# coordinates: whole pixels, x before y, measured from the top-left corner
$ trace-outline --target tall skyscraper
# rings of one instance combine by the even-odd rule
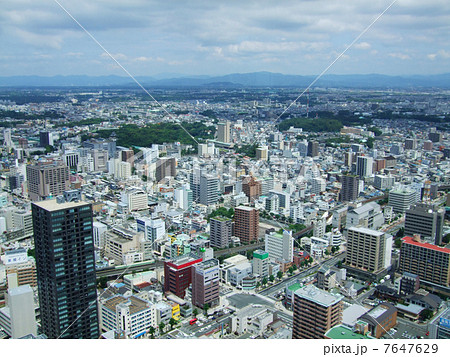
[[[216,306],[219,302],[219,261],[215,259],[209,259],[209,260],[198,263],[193,267],[192,286],[192,301],[193,305],[203,308],[205,304],[209,304],[209,306]]]
[[[340,201],[345,202],[353,201],[357,199],[359,187],[358,188],[359,180],[357,176],[349,175],[343,175],[342,177],[341,175],[341,180],[342,188],[340,192]]]
[[[45,162],[34,165],[28,165],[26,168],[27,173],[28,189],[29,196],[32,201],[40,201],[48,198],[51,196],[55,197],[62,194],[64,191],[68,190],[70,185],[69,176],[69,169],[62,161],[55,161],[51,162]]]
[[[210,244],[212,247],[223,248],[227,248],[229,244],[231,238],[232,232],[232,220],[228,218],[224,217],[215,217],[210,219]]]
[[[53,146],[54,144],[53,136],[51,132],[45,131],[42,132],[41,131],[39,136],[40,140],[40,146],[45,148],[47,146]]]
[[[218,123],[217,134],[218,134],[217,139],[220,142],[226,143],[230,143],[231,141],[231,128],[230,123],[231,122],[227,121],[223,123]]]
[[[404,235],[412,236],[419,233],[422,238],[430,238],[436,245],[440,245],[442,242],[443,228],[445,216],[445,210],[436,206],[424,203],[418,203],[406,211],[405,220],[405,228]]]
[[[294,292],[293,319],[293,324],[292,339],[323,339],[326,332],[331,328],[340,324],[342,320],[343,303],[342,302],[343,296],[327,292],[318,288],[313,285],[307,285]]]
[[[234,218],[235,222],[234,236],[239,237],[242,243],[249,243],[253,241],[258,241],[259,227],[259,211],[255,208],[250,207],[246,206],[240,206],[235,209],[235,214]]]
[[[69,195],[65,193],[65,199],[59,197],[55,200],[50,200],[32,203],[33,222],[41,321],[43,333],[50,338],[95,339],[99,337],[94,249],[91,205],[85,202],[71,201]]]

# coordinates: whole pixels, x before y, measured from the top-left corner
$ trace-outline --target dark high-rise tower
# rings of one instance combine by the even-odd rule
[[[91,205],[83,202],[66,202],[61,196],[57,199],[38,202],[32,204],[32,211],[39,297],[42,331],[50,338],[74,338],[93,339],[98,338],[99,334],[96,294],[96,283]]]

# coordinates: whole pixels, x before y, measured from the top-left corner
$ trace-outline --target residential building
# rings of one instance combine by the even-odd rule
[[[308,143],[307,152],[307,156],[312,157],[316,157],[320,154],[318,153],[319,147],[319,143],[316,141],[311,141],[309,142]]]
[[[227,122],[217,124],[217,141],[224,143],[230,143],[231,141],[231,126],[229,121],[225,121]]]
[[[267,146],[264,146],[256,148],[256,159],[259,160],[264,161],[268,161],[268,148]]]
[[[352,267],[364,272],[372,273],[376,274],[388,268],[391,264],[392,236],[386,233],[362,227],[348,227],[347,248],[347,254],[345,262],[348,267]]]
[[[222,217],[215,217],[210,219],[210,243],[211,247],[224,248],[228,247],[231,241],[232,231],[232,221],[230,218]]]
[[[382,191],[390,189],[394,186],[395,180],[396,179],[392,176],[381,175],[379,174],[374,176],[374,187]]]
[[[130,187],[125,190],[121,194],[121,202],[127,206],[129,212],[144,210],[148,209],[148,197],[147,193],[143,190],[139,188],[135,187]]]
[[[422,243],[418,237],[411,237],[405,236],[402,241],[398,271],[401,273],[408,272],[419,276],[420,280],[447,287],[450,286],[450,249],[441,247],[428,243]]]
[[[259,212],[256,208],[245,206],[240,206],[235,209],[234,223],[235,221],[234,235],[240,239],[242,243],[247,243],[254,242],[258,241],[259,229]]]
[[[42,331],[50,338],[81,338],[85,339],[98,338],[99,334],[98,324],[94,248],[92,232],[92,210],[91,205],[84,202],[66,200],[58,196],[58,200],[50,200],[32,203],[32,210],[39,297]],[[69,199],[69,194],[64,196]]]
[[[358,196],[359,192],[359,180],[357,176],[348,175],[344,175],[340,178],[342,186],[340,193],[340,197],[339,198],[341,202],[347,202],[356,200]]]
[[[212,259],[195,264],[193,267],[192,276],[192,305],[203,308],[206,303],[211,307],[216,306],[219,302],[219,261],[215,259]]]
[[[146,241],[154,242],[158,239],[162,239],[165,235],[166,231],[165,226],[165,221],[160,218],[152,219],[148,217],[141,217],[136,219],[137,227],[137,232],[144,232],[144,237]]]
[[[93,223],[93,233],[94,245],[96,248],[103,249],[105,246],[106,237],[106,233],[108,228],[107,225],[97,221]]]
[[[156,182],[160,182],[162,180],[166,177],[175,177],[176,175],[176,159],[172,157],[173,158],[160,158],[157,160],[156,167]]]
[[[356,168],[356,173],[359,177],[361,179],[372,176],[373,161],[373,157],[363,156],[359,156],[357,157]]]
[[[248,198],[251,203],[261,195],[261,182],[257,180],[252,176],[243,176],[242,186],[242,190]]]
[[[219,180],[217,177],[210,175],[203,175],[200,177],[199,196],[199,203],[207,206],[209,205],[216,204],[219,198]]]
[[[293,339],[323,339],[327,331],[331,328],[340,324],[342,320],[342,316],[343,306],[342,302],[343,296],[326,292],[312,285],[307,285],[298,289],[294,292],[293,313]]]

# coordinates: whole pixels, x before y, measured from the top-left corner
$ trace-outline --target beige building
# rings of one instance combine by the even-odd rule
[[[131,231],[121,227],[115,227],[105,233],[105,255],[110,259],[114,259],[115,265],[128,264],[135,262],[143,261],[143,252],[140,251],[140,243],[144,238],[144,233]]]
[[[26,169],[27,173],[28,191],[29,196],[32,201],[40,201],[46,199],[50,196],[55,197],[62,194],[62,193],[70,188],[69,169],[62,161],[49,161],[47,162],[39,163],[35,165],[28,165]]]

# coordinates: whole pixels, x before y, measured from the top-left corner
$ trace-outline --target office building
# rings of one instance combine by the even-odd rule
[[[32,209],[39,298],[42,330],[49,338],[97,339],[99,335],[97,309],[97,303],[94,249],[92,227],[92,210],[91,205],[83,202],[72,201],[59,197],[55,200],[50,200],[32,203]],[[69,194],[64,196],[69,199]]]
[[[311,181],[311,193],[317,195],[318,195],[326,190],[326,183],[324,179],[320,178],[313,178]]]
[[[309,142],[308,143],[307,152],[307,156],[312,157],[316,157],[320,154],[318,153],[319,147],[319,143],[316,141],[311,141]]]
[[[137,228],[137,232],[144,232],[144,236],[146,241],[156,242],[156,240],[164,238],[166,232],[165,227],[165,221],[160,218],[153,219],[146,217],[136,218]]]
[[[164,261],[164,291],[173,293],[179,297],[184,298],[186,290],[192,282],[193,268],[194,265],[201,262],[202,259],[192,255],[185,255],[169,261]]]
[[[343,302],[342,304],[343,295],[334,294],[324,291],[312,285],[307,285],[298,289],[294,292],[293,313],[293,328],[292,339],[323,339],[327,331],[333,327],[339,325],[342,320]]]
[[[96,248],[103,249],[105,246],[106,237],[106,233],[108,228],[107,225],[100,222],[93,222],[93,235],[94,245]]]
[[[69,169],[62,161],[55,161],[53,162],[40,162],[34,165],[27,165],[26,170],[27,174],[28,190],[29,197],[33,201],[39,201],[60,195],[70,187],[69,173]]]
[[[231,141],[231,126],[229,121],[227,121],[223,123],[218,123],[217,128],[217,139],[219,142],[226,143],[230,143]]]
[[[144,210],[148,209],[148,197],[147,193],[143,190],[139,188],[135,187],[130,187],[126,189],[121,193],[121,201],[127,208],[129,213],[130,212]]]
[[[428,151],[432,151],[433,149],[433,142],[429,140],[423,142],[423,150]]]
[[[45,131],[39,133],[39,139],[40,147],[42,147],[44,148],[48,146],[53,146],[54,144],[53,136],[51,132]]]
[[[400,258],[398,270],[401,273],[407,272],[418,275],[420,277],[420,281],[426,281],[438,285],[448,287],[450,284],[450,249],[441,247],[428,243],[422,243],[418,237],[409,237],[407,236],[402,239],[402,243],[400,253]]]
[[[381,175],[375,175],[374,180],[374,187],[378,189],[383,191],[389,189],[390,189],[394,186],[395,180],[395,178],[391,176]]]
[[[412,236],[419,233],[421,237],[431,240],[434,244],[439,245],[442,243],[443,228],[445,217],[445,210],[434,205],[423,203],[418,203],[406,211],[405,218],[405,228],[404,235]]]
[[[415,191],[411,189],[403,188],[401,189],[394,189],[389,192],[388,199],[388,205],[393,207],[394,213],[404,213],[413,205],[417,202],[417,195]]]
[[[7,306],[0,308],[0,326],[12,339],[18,339],[30,334],[37,335],[37,326],[35,316],[34,294],[32,288],[28,285],[8,289],[7,298]]]
[[[442,133],[438,132],[430,132],[428,135],[428,137],[431,142],[435,142],[437,143],[442,141],[443,137]]]
[[[361,179],[372,176],[373,162],[373,158],[371,157],[363,156],[359,156],[357,157],[356,168],[356,173],[359,177]]]
[[[240,238],[241,243],[257,242],[259,233],[259,211],[255,208],[250,207],[246,206],[240,206],[235,209],[234,223],[235,221],[234,236]]]
[[[219,261],[215,259],[209,259],[209,260],[200,262],[193,266],[192,274],[192,305],[203,308],[206,303],[211,307],[218,305],[219,301]]]
[[[121,331],[129,338],[136,338],[143,335],[152,327],[156,328],[158,324],[157,321],[156,307],[152,303],[137,296],[133,296],[125,297],[120,295],[116,295],[104,300],[100,300],[100,324],[102,331]]]
[[[265,277],[269,276],[269,255],[267,252],[260,249],[256,249],[258,250],[253,251],[253,255],[252,264],[253,274],[260,277]]]
[[[27,251],[22,248],[6,251],[4,256],[2,257],[2,261],[4,265],[7,276],[14,274],[16,278],[15,285],[19,286],[28,285],[35,287],[37,286],[36,266],[35,259],[32,257],[28,256]]]
[[[157,160],[156,167],[156,172],[155,174],[156,178],[156,182],[160,182],[162,180],[166,177],[175,177],[176,175],[176,159],[172,157],[173,158],[161,158]]]
[[[443,312],[439,318],[439,320],[437,328],[437,334],[436,338],[439,339],[450,339],[450,307]]]
[[[274,261],[293,262],[293,242],[292,231],[283,230],[283,234],[273,231],[265,234],[265,252],[267,252],[271,261],[276,262]]]
[[[380,205],[374,202],[370,202],[366,204],[356,208],[350,208],[347,213],[346,223],[346,227],[350,227],[359,226],[376,230],[380,228],[384,223],[384,216],[382,211]]]
[[[199,203],[207,206],[209,205],[216,204],[219,198],[219,180],[217,177],[210,175],[202,175],[200,178]]]
[[[210,219],[210,243],[211,247],[223,248],[227,248],[231,242],[232,230],[232,221],[230,218],[222,217],[215,217]]]
[[[193,192],[187,185],[180,188],[176,189],[175,190],[175,200],[178,204],[179,208],[185,211],[191,208],[192,207],[193,199]]]
[[[415,139],[406,139],[405,142],[405,150],[416,150],[417,148],[417,140]]]
[[[342,186],[340,193],[340,201],[343,202],[347,202],[356,200],[358,198],[359,190],[359,180],[357,176],[349,175],[344,175],[340,177],[340,178]]]
[[[348,267],[352,267],[364,272],[377,274],[390,266],[391,262],[392,240],[392,236],[386,233],[377,231],[371,229],[360,227],[348,227],[347,248],[347,254],[345,263]]]

